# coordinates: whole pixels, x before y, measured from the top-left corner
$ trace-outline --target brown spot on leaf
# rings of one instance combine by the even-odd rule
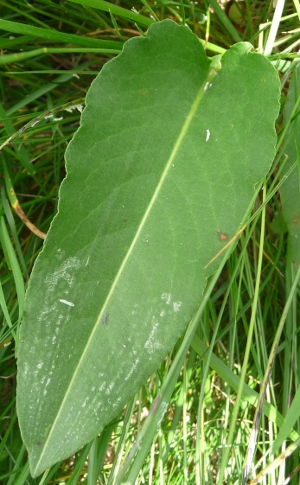
[[[226,241],[229,239],[229,238],[228,234],[224,233],[219,230],[217,232],[218,237],[221,242]]]
[[[295,213],[293,216],[293,224],[296,226],[298,226],[298,219]]]

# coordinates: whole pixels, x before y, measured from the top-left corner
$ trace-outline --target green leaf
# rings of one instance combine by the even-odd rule
[[[276,139],[274,124],[279,108],[279,81],[276,71],[264,57],[251,51],[251,44],[241,42],[210,63],[198,39],[187,27],[165,20],[150,27],[146,37],[130,39],[125,45],[122,54],[106,64],[88,92],[80,128],[67,149],[67,176],[61,187],[59,209],[32,274],[28,290],[19,347],[18,412],[23,438],[29,452],[31,472],[34,477],[57,461],[69,456],[103,429],[158,366],[182,333],[197,308],[208,277],[218,266],[217,260],[205,269],[206,265],[238,231],[254,196],[254,187],[265,175],[272,161]]]

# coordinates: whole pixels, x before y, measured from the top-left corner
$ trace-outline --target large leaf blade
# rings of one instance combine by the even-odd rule
[[[250,44],[237,44],[222,57],[221,65],[211,66],[197,38],[185,27],[179,27],[170,20],[150,27],[146,38],[129,40],[120,56],[106,65],[89,91],[81,126],[67,150],[67,177],[61,189],[59,210],[34,269],[28,291],[19,354],[18,413],[24,440],[29,451],[32,475],[36,476],[53,463],[68,456],[98,433],[119,411],[130,396],[137,390],[174,344],[196,309],[208,275],[214,271],[217,262],[205,269],[205,265],[236,232],[254,194],[254,186],[268,170],[274,153],[275,139],[274,121],[278,112],[279,83],[276,72],[265,58],[250,51]],[[254,141],[258,135],[260,143]]]

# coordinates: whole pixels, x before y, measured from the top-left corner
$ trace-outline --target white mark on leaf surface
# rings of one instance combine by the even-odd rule
[[[87,396],[82,405],[83,409],[84,408],[89,400],[89,396],[88,398]]]
[[[47,276],[46,281],[49,291],[53,292],[60,280],[64,280],[68,285],[70,287],[72,287],[74,283],[74,276],[68,271],[71,269],[76,269],[80,268],[81,264],[79,259],[75,257],[70,257],[64,261],[61,265],[59,269],[52,274]]]
[[[129,379],[136,368],[140,360],[139,359],[138,357],[133,364],[129,372],[125,378],[125,381]]]
[[[209,140],[210,136],[210,131],[208,128],[206,131],[206,142]]]
[[[171,301],[171,294],[167,293],[163,293],[161,297],[161,299],[165,301],[167,305],[170,305]]]
[[[118,403],[122,400],[121,399],[120,397],[116,399],[113,404],[112,407],[115,408],[120,404]]]
[[[150,333],[149,337],[144,346],[144,347],[147,351],[150,354],[154,353],[154,351],[159,349],[162,348],[163,348],[163,346],[159,341],[155,339],[155,335],[157,331],[158,323],[154,323],[153,327]]]
[[[180,301],[176,302],[173,302],[173,308],[174,312],[179,312],[180,308],[182,304],[182,302]]]
[[[74,303],[71,302],[63,299],[59,299],[60,302],[71,307],[74,307],[75,306]]]
[[[172,304],[174,312],[179,312],[182,302],[180,301],[176,301],[172,302],[171,294],[167,293],[163,293],[161,296],[161,299],[164,300],[167,305],[171,305]],[[165,310],[163,310],[159,313],[162,318],[165,314]]]
[[[115,383],[113,382],[109,384],[105,392],[106,395],[109,395],[115,386]]]

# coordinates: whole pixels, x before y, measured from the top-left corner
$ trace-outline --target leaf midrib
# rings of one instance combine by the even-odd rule
[[[138,240],[144,226],[152,209],[171,167],[176,155],[187,132],[191,124],[196,112],[205,92],[207,84],[211,82],[221,67],[221,63],[220,62],[216,69],[216,65],[212,66],[213,62],[210,67],[206,78],[201,86],[197,95],[174,146],[165,167],[158,184],[150,201],[126,255],[115,278],[97,319],[73,374],[68,387],[44,445],[43,450],[35,467],[35,472],[38,472],[39,466],[42,460],[54,430],[70,393],[77,375],[78,371],[81,366],[88,351],[89,346],[93,339],[95,333],[105,313],[105,309],[118,283],[120,277],[129,259]]]

